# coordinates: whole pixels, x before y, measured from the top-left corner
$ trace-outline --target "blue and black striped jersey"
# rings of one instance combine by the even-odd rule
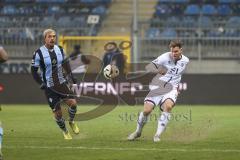
[[[64,83],[66,80],[63,73],[63,62],[65,58],[64,52],[62,48],[60,46],[54,45],[53,49],[50,50],[43,45],[44,46],[42,46],[34,52],[33,58],[32,61],[32,66],[35,67],[40,67],[41,72],[41,76],[42,80],[45,84],[47,87],[51,87]]]

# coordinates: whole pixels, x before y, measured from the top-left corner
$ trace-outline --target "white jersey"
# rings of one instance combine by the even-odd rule
[[[189,61],[189,58],[183,55],[182,54],[182,58],[175,63],[173,59],[171,57],[171,52],[166,52],[151,62],[157,67],[162,66],[163,66],[167,69],[167,73],[158,79],[166,82],[172,84],[174,88],[177,88],[181,80],[181,77]]]

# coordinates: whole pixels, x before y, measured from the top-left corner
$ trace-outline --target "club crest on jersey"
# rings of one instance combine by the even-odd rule
[[[184,63],[181,63],[181,67],[184,67]]]
[[[52,61],[52,65],[56,65],[57,63],[56,59],[53,59]]]

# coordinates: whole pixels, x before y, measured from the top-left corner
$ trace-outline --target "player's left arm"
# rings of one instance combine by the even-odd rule
[[[8,55],[4,48],[1,46],[0,47],[0,62],[4,62],[8,60]]]

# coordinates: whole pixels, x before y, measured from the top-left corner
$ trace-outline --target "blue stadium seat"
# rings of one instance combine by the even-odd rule
[[[177,32],[172,28],[168,28],[164,29],[160,34],[160,37],[169,37],[173,38],[177,37]]]
[[[212,30],[208,32],[207,35],[209,37],[219,37],[223,36],[223,32],[221,32],[217,30]]]
[[[36,0],[36,2],[43,3],[43,2],[47,2],[50,3],[48,2],[59,3],[64,3],[68,1],[69,0],[50,0],[52,1],[46,0]]]
[[[158,0],[158,3],[163,3],[170,2],[171,4],[171,1],[169,0]]]
[[[188,3],[190,1],[188,0],[172,0],[173,2],[178,3]]]
[[[219,5],[217,9],[218,10],[218,14],[221,15],[230,15],[232,13],[232,9],[228,6],[230,5],[224,5],[226,4],[222,5]]]
[[[237,0],[218,0],[219,3],[233,3]]]
[[[149,28],[146,33],[146,37],[149,38],[154,38],[159,37],[160,33],[160,30],[157,28]]]
[[[201,11],[204,15],[213,15],[217,13],[217,10],[216,9],[213,5],[209,4],[205,4],[207,5],[203,5]]]
[[[196,15],[200,14],[200,7],[198,5],[192,4],[190,5],[188,5],[184,12],[186,15]]]
[[[41,22],[40,20],[40,27],[47,27],[52,26],[56,24],[56,19],[52,16],[45,16]]]
[[[180,23],[181,23],[179,19],[180,18],[178,18],[174,16],[173,16],[169,18],[168,18],[165,24],[167,28],[168,27],[179,27]]]
[[[236,16],[235,16],[233,17],[232,17],[227,21],[226,26],[228,28],[239,28],[240,26],[240,17]]]
[[[79,17],[76,17],[73,19],[72,24],[76,27],[84,27],[86,24],[86,17],[82,16],[77,16]]]
[[[156,6],[156,10],[155,14],[158,16],[165,15],[171,13],[171,10],[169,6],[167,5],[158,5]]]
[[[9,5],[7,5],[2,8],[2,13],[7,15],[12,14],[10,15],[17,14],[17,10],[15,6]]]
[[[60,6],[49,6],[47,12],[49,14],[55,14],[60,13],[64,10],[61,10]]]
[[[96,3],[98,1],[96,0],[81,0],[81,3]]]
[[[96,14],[102,15],[106,14],[107,10],[104,6],[98,6],[94,8],[93,8],[91,13]]]
[[[224,32],[224,36],[229,37],[239,37],[240,35],[240,33],[235,29],[226,29],[225,34]]]
[[[182,15],[183,13],[183,9],[181,4],[176,4],[178,5],[173,5],[171,9],[172,13],[172,14],[177,15]]]
[[[199,17],[198,21],[198,25],[200,25],[200,27],[207,28],[212,28],[213,27],[213,23],[211,19],[209,17],[203,16],[204,17]]]
[[[73,26],[72,23],[72,21],[69,16],[62,16],[64,17],[60,17],[57,21],[57,23],[56,23],[58,27],[69,27]]]
[[[195,18],[186,16],[184,17],[183,18],[181,25],[183,27],[189,28],[196,27],[197,27],[198,23]]]

